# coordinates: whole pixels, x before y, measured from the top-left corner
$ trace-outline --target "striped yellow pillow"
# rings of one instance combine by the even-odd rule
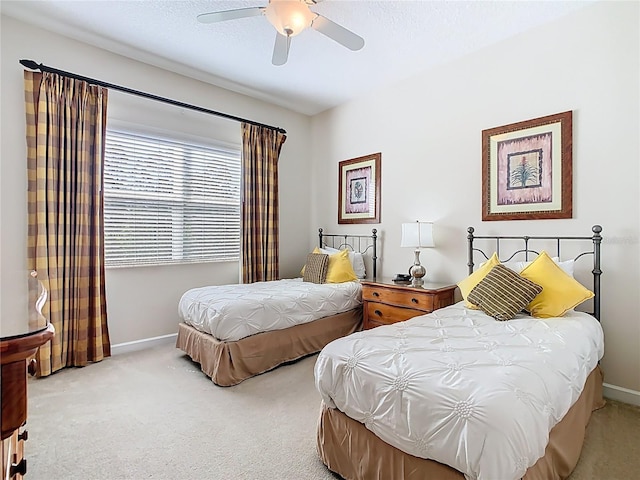
[[[488,315],[500,321],[510,320],[521,311],[543,290],[541,286],[521,276],[517,273],[500,264],[493,267],[489,272],[469,293],[468,300],[477,306]]]
[[[305,270],[303,276],[303,281],[319,284],[325,283],[329,261],[329,255],[325,254],[310,253],[307,257],[307,261],[305,266]]]

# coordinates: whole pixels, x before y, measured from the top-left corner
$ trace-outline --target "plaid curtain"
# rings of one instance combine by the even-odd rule
[[[102,172],[106,121],[107,90],[87,83],[53,74],[24,71],[27,132],[28,205],[28,268],[36,271],[48,292],[48,299],[41,312],[55,327],[54,339],[40,348],[37,354],[38,376],[45,376],[67,366],[83,366],[111,355],[106,313],[104,269]]]
[[[286,139],[285,135],[273,129],[242,123],[243,155],[242,220],[242,261],[243,283],[274,280],[279,279],[279,214],[278,191],[278,161],[281,149]]]

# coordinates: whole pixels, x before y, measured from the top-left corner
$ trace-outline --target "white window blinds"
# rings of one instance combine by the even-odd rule
[[[104,176],[105,260],[107,266],[132,266],[238,260],[240,247],[240,180],[241,168],[240,151],[185,143],[109,130],[106,136]]]

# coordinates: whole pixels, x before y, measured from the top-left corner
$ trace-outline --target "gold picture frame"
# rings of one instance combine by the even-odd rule
[[[482,221],[503,220],[530,220],[572,218],[572,111],[560,113],[490,129],[482,130]]]
[[[355,224],[380,223],[381,153],[375,153],[369,155],[339,162],[338,223],[343,224]]]

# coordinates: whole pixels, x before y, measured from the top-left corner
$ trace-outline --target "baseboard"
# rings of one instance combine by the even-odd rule
[[[638,406],[640,406],[640,392],[622,387],[617,386],[605,383],[603,383],[603,394],[605,398],[607,398],[618,401]]]
[[[153,347],[162,344],[170,343],[172,340],[175,344],[175,338],[177,337],[177,333],[166,335],[117,344],[111,346],[111,354],[115,355],[137,351]]]

